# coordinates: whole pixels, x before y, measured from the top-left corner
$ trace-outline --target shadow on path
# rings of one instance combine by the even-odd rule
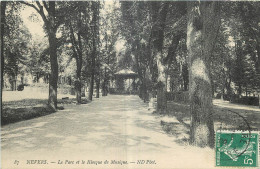
[[[136,150],[149,151],[162,151],[162,148],[170,148],[172,138],[167,136],[162,130],[159,120],[154,117],[147,109],[146,105],[136,96],[118,96],[114,95],[112,96],[104,97],[96,100],[86,105],[67,105],[65,109],[56,113],[34,119],[7,125],[2,128],[2,150],[12,152],[26,152],[42,150],[55,151],[60,151],[72,148],[75,150],[85,151],[116,147],[121,148],[125,151],[132,148]],[[166,137],[165,141],[161,142],[157,137]]]

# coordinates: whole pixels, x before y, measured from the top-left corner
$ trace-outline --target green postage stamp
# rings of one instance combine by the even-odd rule
[[[231,166],[252,167],[257,167],[258,165],[258,150],[259,146],[258,145],[259,137],[257,132],[235,131],[217,131],[216,134],[216,166]]]

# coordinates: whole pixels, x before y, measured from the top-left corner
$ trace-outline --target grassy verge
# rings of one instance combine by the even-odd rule
[[[16,122],[30,119],[46,115],[50,114],[55,112],[54,109],[53,109],[46,105],[42,105],[42,106],[35,107],[19,108],[7,108],[3,109],[1,120],[1,125],[5,125],[7,124]]]
[[[54,110],[47,105],[48,101],[47,99],[23,99],[25,100],[13,101],[3,102],[2,104],[2,108],[3,110],[1,114],[1,124],[2,126],[7,124],[25,120],[47,115],[55,112]],[[74,98],[66,98],[62,99],[58,99],[58,109],[63,109],[63,105],[65,104],[69,104],[76,103],[76,99]],[[87,99],[82,99],[82,103],[87,103]]]
[[[248,125],[249,125],[251,129],[260,129],[260,110],[258,111],[243,109],[228,108],[226,107],[215,106],[213,107],[213,111],[211,114],[212,117],[214,122],[215,128],[229,129],[246,130],[248,129]],[[188,104],[187,104],[171,102],[167,104],[168,108],[168,115],[170,116],[174,116],[180,121],[185,121],[188,125],[190,121],[190,109]]]
[[[249,128],[252,130],[260,130],[260,110],[258,111],[244,109],[226,108],[227,107],[214,106],[213,111],[211,114],[214,122],[214,129],[217,130],[219,129],[224,130],[248,130]],[[161,120],[161,126],[164,132],[177,138],[176,141],[181,144],[188,144],[188,140],[190,131],[190,108],[188,104],[183,103],[169,102],[167,106],[168,112],[165,116],[174,117],[175,121],[167,121]]]

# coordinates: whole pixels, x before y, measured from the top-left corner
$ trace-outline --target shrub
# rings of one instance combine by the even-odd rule
[[[251,97],[243,96],[240,98],[237,96],[232,96],[232,98],[231,102],[233,103],[237,103],[241,104],[250,105],[259,106],[259,98],[255,97]]]

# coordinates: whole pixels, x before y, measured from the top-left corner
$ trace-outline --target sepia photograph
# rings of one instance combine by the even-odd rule
[[[1,165],[1,169],[93,169],[97,168],[124,169],[173,169],[248,168],[259,168],[260,90],[260,1],[212,0],[168,0],[164,1],[150,0],[127,1],[121,0],[94,0],[72,1],[54,0],[12,1],[1,1]]]

